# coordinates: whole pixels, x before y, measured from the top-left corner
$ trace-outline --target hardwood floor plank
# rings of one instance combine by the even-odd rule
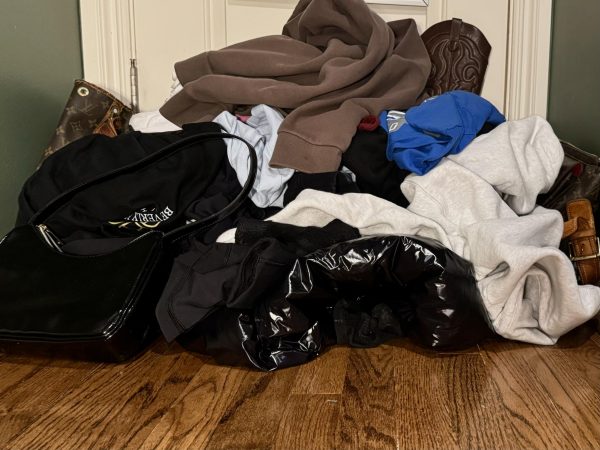
[[[396,385],[394,370],[395,361],[393,347],[389,345],[383,345],[376,348],[366,349],[352,349],[349,357],[342,397],[340,428],[336,448],[366,449],[373,448],[397,448],[395,415],[397,411],[395,391]]]
[[[234,398],[220,418],[217,426],[211,436],[207,445],[206,449],[255,449],[270,448],[274,440],[298,372],[298,367],[293,367],[270,373],[250,371],[242,382]]]
[[[498,398],[498,388],[490,377],[484,361],[477,351],[454,353],[441,353],[419,349],[409,343],[396,349],[397,396],[399,408],[396,418],[398,425],[399,448],[437,449],[466,448],[510,448],[514,443],[516,438],[510,425],[510,419]]]
[[[316,359],[307,364],[300,366],[296,380],[292,390],[292,394],[342,394],[349,356],[351,349],[348,347],[337,346],[332,348]]]
[[[453,414],[457,417],[457,431],[459,448],[486,448],[507,449],[522,446],[527,449],[531,443],[520,436],[513,425],[511,416],[500,399],[500,390],[490,373],[491,369],[482,356],[480,351],[477,361],[464,356],[452,359],[452,368],[449,373],[453,374],[448,384],[450,388],[449,393],[451,401]]]
[[[351,349],[338,346],[307,365],[271,373],[214,365],[210,360],[190,354],[177,347],[169,347],[162,341],[135,361],[119,365],[73,362],[0,355],[0,449],[195,449],[329,449],[408,448],[412,449],[459,448],[561,448],[600,448],[600,336],[594,328],[583,327],[571,333],[553,347],[532,346],[501,340],[490,341],[473,350],[448,355],[425,351],[404,340],[372,349]]]
[[[294,394],[289,397],[278,429],[273,448],[284,450],[327,450],[335,448],[339,429],[339,420],[341,400],[341,395],[323,394],[310,395]]]
[[[558,350],[569,359],[569,363],[573,370],[576,370],[597,393],[600,393],[600,341],[594,341],[600,336],[596,333],[596,323],[589,323],[575,330],[559,340],[555,350]]]
[[[2,382],[0,385],[0,402],[20,383],[32,377],[44,367],[44,366],[51,361],[44,359],[34,360],[22,358],[16,361],[12,358],[7,358],[5,355],[0,356],[0,379]]]
[[[170,449],[175,448],[179,450],[192,449],[202,449],[206,447],[209,438],[218,424],[219,420],[229,404],[237,398],[237,393],[243,380],[248,374],[248,370],[207,364],[199,370],[179,397],[166,412],[141,446],[142,449]]]
[[[152,422],[161,414],[161,409],[171,404],[188,383],[187,379],[204,363],[186,353],[159,354],[154,351],[148,351],[138,359],[128,364],[112,365],[106,364],[94,372],[78,387],[67,393],[41,417],[27,429],[27,433],[20,436],[13,441],[12,448],[28,449],[41,447],[46,448],[125,448],[130,440],[144,432],[149,433]]]
[[[562,349],[539,347],[535,349],[539,356],[546,364],[546,369],[562,388],[562,395],[552,398],[552,402],[558,405],[561,410],[561,415],[567,419],[571,419],[583,435],[587,428],[593,435],[596,442],[600,442],[600,393],[588,383],[584,370],[579,371],[581,367],[577,360]],[[598,380],[593,384],[598,385]]]
[[[74,363],[70,361],[52,361],[40,358],[6,358],[0,359],[0,448],[9,448],[9,443],[43,415],[65,394],[84,382],[87,377],[101,365],[93,363]]]
[[[137,395],[131,397],[119,414],[123,417],[129,417],[133,420],[123,421],[117,428],[112,428],[111,432],[98,441],[98,446],[102,448],[124,448],[139,449],[143,444],[150,433],[157,425],[165,413],[187,387],[193,378],[206,362],[206,360],[185,352],[179,347],[174,354],[179,354],[176,361],[169,365],[165,364],[162,369],[155,370],[143,378],[145,382],[138,390]]]
[[[500,389],[500,395],[505,409],[512,417],[512,425],[517,435],[521,439],[520,446],[531,448],[597,448],[599,444],[593,432],[584,424],[575,404],[562,385],[570,383],[580,384],[583,380],[569,380],[569,377],[559,379],[553,371],[549,369],[546,358],[540,356],[535,346],[505,341],[498,341],[484,346],[487,364],[492,368],[490,374]],[[570,378],[579,376],[575,372]]]
[[[447,449],[458,448],[458,440],[455,413],[452,409],[450,392],[454,387],[450,383],[452,361],[450,357],[437,357],[416,352],[414,347],[407,348],[399,347],[395,349],[395,359],[396,393],[398,409],[395,415],[398,431],[399,448],[432,449]],[[470,355],[466,358],[477,361],[479,357]],[[435,432],[430,428],[435,422]]]

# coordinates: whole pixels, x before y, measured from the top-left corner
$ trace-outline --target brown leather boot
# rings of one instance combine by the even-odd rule
[[[491,46],[481,31],[473,25],[464,22],[460,19],[453,18],[433,25],[422,34],[422,38],[428,51],[432,64],[432,69],[424,92],[430,96],[438,95],[451,90],[462,90],[480,94],[481,92],[491,50]]]

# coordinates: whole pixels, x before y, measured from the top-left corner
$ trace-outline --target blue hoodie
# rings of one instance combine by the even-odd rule
[[[505,118],[490,102],[475,94],[464,91],[451,91],[426,101],[420,105],[409,109],[406,114],[406,123],[397,130],[390,133],[387,124],[387,111],[382,112],[380,118],[382,127],[388,131],[387,158],[391,161],[395,161],[398,166],[422,176],[436,166],[445,155],[458,153],[466,147],[476,136],[486,122],[495,125],[505,122]]]

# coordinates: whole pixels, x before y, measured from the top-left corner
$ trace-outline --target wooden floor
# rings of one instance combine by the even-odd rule
[[[273,373],[218,366],[205,359],[159,341],[146,354],[129,364],[111,365],[21,358],[0,354],[0,449],[116,449],[127,448],[210,449],[415,448],[544,448],[600,448],[600,337],[595,331],[595,324],[588,324],[562,339],[555,348],[538,347],[503,341],[488,342],[464,353],[440,355],[422,351],[404,340],[373,349],[334,348],[310,364]]]

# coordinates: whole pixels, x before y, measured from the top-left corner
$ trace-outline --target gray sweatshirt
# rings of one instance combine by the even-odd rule
[[[600,288],[592,286],[578,286],[573,266],[567,256],[558,249],[563,229],[563,221],[559,212],[535,206],[537,195],[548,190],[555,180],[564,157],[563,150],[550,125],[541,117],[530,117],[522,120],[506,122],[488,134],[478,138],[460,154],[450,156],[425,176],[409,176],[402,185],[402,191],[411,203],[407,210],[437,222],[449,236],[461,237],[463,247],[457,246],[455,250],[474,264],[481,292],[491,321],[496,331],[506,338],[541,344],[554,344],[559,337],[597,314],[600,308]]]
[[[521,120],[504,123],[491,132],[474,140],[462,153],[445,158],[439,165],[424,176],[410,175],[401,186],[403,193],[411,203],[407,210],[368,194],[338,195],[309,190],[304,191],[284,209],[269,220],[303,226],[322,226],[337,218],[359,229],[362,235],[383,234],[415,235],[433,238],[472,262],[489,318],[496,332],[506,338],[538,344],[553,345],[559,337],[598,314],[600,307],[600,288],[590,285],[578,286],[574,269],[567,256],[558,249],[563,227],[560,212],[534,206],[537,195],[548,190],[554,182],[564,156],[561,145],[547,122],[538,116]],[[218,239],[222,242],[233,241],[233,230]]]

